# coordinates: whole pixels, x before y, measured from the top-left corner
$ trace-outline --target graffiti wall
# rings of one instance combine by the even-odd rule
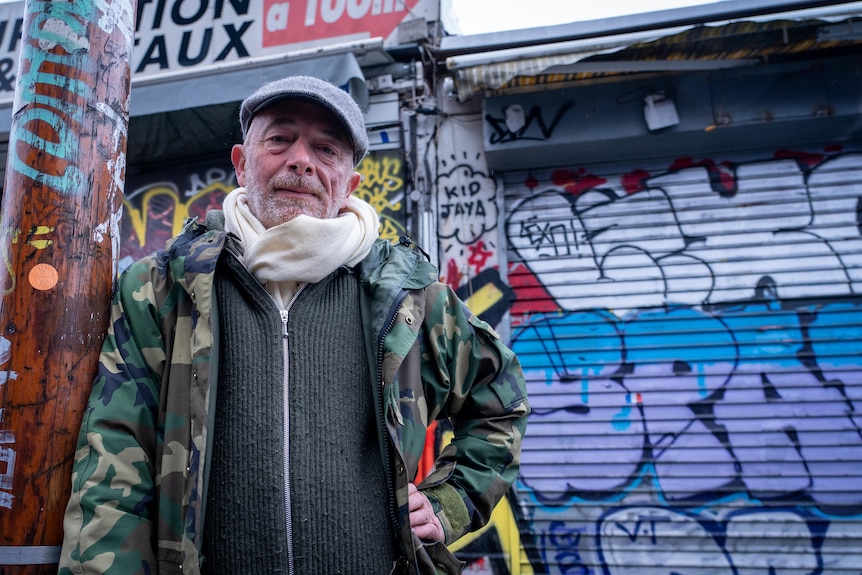
[[[506,236],[510,249],[508,275],[514,294],[512,344],[525,367],[533,410],[525,440],[517,498],[522,511],[520,530],[525,553],[515,571],[544,573],[769,574],[861,573],[862,533],[862,296],[862,152],[831,149],[812,153],[781,150],[750,158],[678,159],[667,164],[604,172],[578,169],[524,175],[506,182]]]
[[[436,136],[438,149],[444,151],[438,156],[435,186],[437,193],[435,213],[437,219],[441,280],[449,284],[467,303],[471,310],[494,326],[500,326],[512,295],[500,273],[501,258],[500,233],[501,202],[498,197],[496,180],[489,174],[482,150],[481,133],[481,120],[473,115],[454,121],[446,121],[440,125]]]
[[[180,232],[188,218],[204,218],[209,209],[220,209],[224,196],[236,187],[235,173],[226,153],[224,161],[199,161],[177,168],[161,170],[154,174],[130,175],[127,179],[122,225],[122,239],[120,251],[120,270],[124,269],[137,259],[164,247],[166,241]],[[400,149],[370,153],[357,169],[362,175],[362,182],[355,193],[375,207],[381,219],[381,236],[393,240],[405,233],[404,196],[404,168]]]
[[[437,124],[436,203],[441,275],[480,315],[507,334],[525,367],[533,410],[525,439],[520,479],[484,529],[452,545],[471,574],[780,574],[862,574],[862,166],[862,152],[853,147],[798,150],[775,149],[740,157],[673,158],[659,163],[544,170],[494,177],[488,171],[480,142],[481,120],[466,116]]]

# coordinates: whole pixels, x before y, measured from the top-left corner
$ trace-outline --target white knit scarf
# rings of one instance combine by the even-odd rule
[[[300,215],[285,223],[266,229],[248,209],[246,188],[240,187],[228,194],[223,203],[226,231],[239,236],[245,248],[244,263],[257,280],[261,282],[283,310],[302,283],[317,283],[342,265],[353,266],[360,262],[369,252],[379,233],[379,219],[373,207],[363,200],[351,195],[346,206],[335,218],[323,219]]]

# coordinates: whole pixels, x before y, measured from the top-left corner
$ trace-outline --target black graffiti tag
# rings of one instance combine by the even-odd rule
[[[509,128],[505,115],[501,117],[495,117],[490,114],[486,114],[485,118],[494,130],[489,139],[490,144],[497,144],[525,140],[547,140],[551,138],[558,124],[569,109],[573,107],[574,102],[566,100],[557,111],[550,123],[546,124],[540,106],[533,106],[525,116],[523,126],[514,131]],[[534,123],[538,126],[538,135],[531,135],[530,129]]]
[[[482,196],[478,196],[483,190],[482,182],[474,180],[464,183],[442,186],[446,196],[447,202],[441,204],[441,218],[446,219],[453,217],[485,217],[487,214]]]

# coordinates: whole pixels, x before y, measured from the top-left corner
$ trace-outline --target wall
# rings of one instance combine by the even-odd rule
[[[441,280],[453,287],[473,311],[495,326],[500,326],[506,311],[510,290],[500,276],[501,261],[505,261],[505,253],[500,244],[500,220],[502,213],[495,180],[490,176],[481,151],[481,120],[478,116],[467,115],[444,121],[439,125],[435,138],[438,150],[446,151],[436,158],[434,187],[436,191],[433,209],[436,218]]]
[[[523,526],[537,547],[530,564],[539,573],[858,573],[862,532],[862,442],[859,403],[862,398],[862,237],[860,231],[862,153],[846,148],[815,150],[770,150],[744,157],[678,158],[644,167],[634,162],[625,172],[576,168],[525,175],[507,182],[507,240],[520,261],[510,261],[509,278],[515,291],[513,344],[528,374],[533,412],[524,445],[519,498],[529,518]]]
[[[525,366],[533,409],[525,440],[520,480],[486,528],[452,546],[473,573],[713,574],[718,573],[860,573],[862,531],[862,423],[857,406],[862,399],[862,233],[862,151],[852,144],[791,149],[775,147],[742,153],[712,153],[614,165],[587,165],[504,174],[505,196],[493,206],[496,185],[475,134],[486,118],[449,112],[438,120],[435,187],[441,273],[488,321],[510,331],[511,342]]]

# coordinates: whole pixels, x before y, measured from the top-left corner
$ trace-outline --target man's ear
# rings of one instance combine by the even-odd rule
[[[353,172],[348,181],[346,188],[346,193],[342,200],[340,208],[342,209],[347,206],[350,198],[353,193],[358,187],[358,186],[361,181],[361,175],[357,172]]]
[[[239,144],[235,144],[231,151],[231,160],[235,169],[237,183],[241,186],[245,186],[245,180],[244,176],[246,169],[246,159],[243,145]]]
[[[349,191],[347,195],[351,195],[358,187],[360,183],[362,178],[361,174],[357,172],[353,172],[350,178],[348,186]]]

